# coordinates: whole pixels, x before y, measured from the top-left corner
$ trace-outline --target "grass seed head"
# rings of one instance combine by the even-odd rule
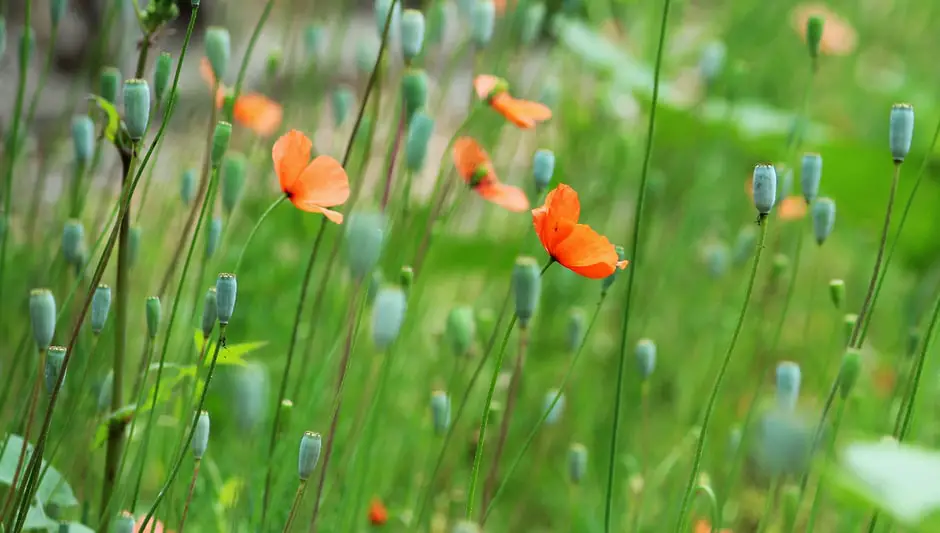
[[[130,138],[134,141],[140,141],[145,135],[150,118],[151,104],[151,93],[149,85],[146,80],[138,79],[126,80],[123,87],[124,121]]]
[[[211,157],[210,155],[211,166],[213,170],[218,169],[228,149],[232,132],[232,125],[224,121],[219,121],[216,125],[213,134],[212,140]]]
[[[533,157],[532,168],[532,172],[536,193],[539,194],[547,188],[550,183],[553,176],[555,165],[555,154],[551,150],[545,149],[541,149],[536,151]]]
[[[235,306],[237,293],[237,282],[236,275],[231,273],[220,273],[216,283],[216,293],[218,320],[220,324],[224,326],[228,324],[233,314]]]
[[[818,195],[821,178],[823,160],[819,153],[807,153],[802,156],[800,181],[802,193],[807,205],[811,205]]]
[[[822,245],[831,233],[833,229],[836,215],[836,204],[831,198],[818,198],[813,204],[811,214],[812,212],[813,228],[815,237],[818,244]]]
[[[52,292],[48,289],[35,289],[30,292],[29,305],[29,310],[33,335],[38,347],[40,351],[47,349],[53,340],[56,324],[56,302]]]
[[[301,481],[306,481],[309,477],[316,467],[321,453],[322,441],[320,434],[307,431],[303,435],[300,443],[298,465],[298,474]]]
[[[71,124],[71,135],[75,159],[77,163],[84,165],[90,161],[94,152],[95,142],[95,128],[94,121],[86,114],[73,116]]]
[[[648,380],[655,368],[657,349],[656,345],[651,339],[645,338],[639,340],[635,348],[635,357],[639,374],[642,381]]]
[[[107,320],[112,300],[112,290],[108,285],[100,284],[96,289],[93,295],[90,312],[90,326],[93,334],[98,335],[102,331]]]
[[[67,350],[61,346],[49,346],[45,361],[44,378],[44,382],[47,394],[51,395],[54,389],[62,369]]]
[[[209,439],[210,429],[210,420],[208,412],[204,410],[199,412],[197,416],[196,425],[192,440],[192,452],[195,460],[201,460],[206,451]]]
[[[409,63],[417,56],[421,53],[424,42],[426,29],[425,18],[421,11],[414,9],[408,9],[403,12],[401,23],[401,42],[403,54],[405,61]]]
[[[432,420],[435,433],[440,436],[446,433],[450,426],[451,410],[451,404],[449,396],[443,391],[437,390],[432,393],[431,400],[431,404]]]
[[[912,141],[914,126],[914,112],[913,107],[909,104],[901,103],[892,105],[890,114],[889,127],[889,145],[894,162],[899,164],[903,161],[909,152]]]
[[[211,66],[216,79],[220,84],[226,75],[231,56],[231,40],[229,32],[226,28],[216,26],[212,26],[206,29],[204,45],[205,45],[205,55]]]
[[[152,296],[147,298],[145,306],[145,313],[148,335],[151,340],[157,336],[161,319],[162,311],[161,300],[156,296]]]
[[[218,318],[217,295],[217,290],[215,286],[208,289],[204,298],[202,314],[202,330],[204,338],[208,338]]]
[[[540,270],[535,259],[531,257],[518,257],[512,273],[512,288],[514,295],[516,316],[521,328],[526,328],[531,320],[539,301],[541,286]]]
[[[435,123],[433,119],[423,111],[418,110],[412,115],[408,125],[408,131],[405,146],[405,160],[408,170],[412,172],[419,172],[423,167],[425,163],[430,139],[433,133]]]

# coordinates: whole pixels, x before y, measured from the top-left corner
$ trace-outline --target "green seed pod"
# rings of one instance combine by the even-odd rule
[[[836,215],[836,206],[834,201],[829,198],[819,198],[813,203],[812,210],[813,227],[816,241],[821,246],[831,233],[833,229]]]
[[[535,259],[528,257],[519,257],[516,261],[512,274],[512,288],[515,298],[515,313],[521,328],[526,328],[535,311],[539,300],[541,285],[540,271]]]
[[[842,309],[845,298],[845,284],[843,280],[839,279],[834,279],[829,282],[830,299],[837,310]]]
[[[355,212],[350,215],[346,225],[346,238],[349,266],[352,277],[357,280],[363,279],[373,271],[381,255],[383,249],[385,233],[385,219],[383,215],[376,213],[359,213]]]
[[[588,455],[586,447],[583,444],[575,443],[570,446],[568,453],[568,470],[570,481],[575,484],[579,484],[583,479],[586,472]]]
[[[122,76],[120,70],[115,67],[105,67],[100,74],[99,85],[100,96],[105,100],[112,104],[117,105],[117,97],[121,84]]]
[[[778,364],[776,370],[776,397],[778,405],[782,408],[792,411],[796,405],[799,393],[801,381],[801,373],[799,365],[793,362],[785,361]]]
[[[806,30],[806,39],[810,56],[815,61],[818,57],[820,44],[823,33],[824,23],[824,19],[819,16],[810,16],[807,21]]]
[[[546,394],[543,401],[543,412],[547,413],[544,422],[549,425],[553,425],[559,422],[564,412],[565,402],[565,396],[557,389],[550,389]]]
[[[414,279],[414,271],[412,267],[406,265],[401,268],[399,276],[399,284],[407,295],[413,285]]]
[[[481,48],[486,46],[491,40],[493,36],[495,27],[495,5],[493,0],[480,0],[474,4],[471,16],[471,34],[473,42],[476,46]]]
[[[135,529],[135,520],[133,515],[127,511],[122,511],[119,515],[114,524],[114,533],[134,533]]]
[[[413,9],[408,9],[403,12],[401,23],[401,41],[404,58],[406,62],[410,62],[421,53],[425,36],[425,19],[421,11]]]
[[[333,91],[331,99],[334,122],[336,127],[340,127],[344,124],[355,101],[355,96],[352,90],[348,87],[342,86]]]
[[[635,350],[635,355],[639,374],[642,381],[646,381],[651,375],[654,370],[655,366],[657,349],[655,343],[650,339],[643,338],[638,341]]]
[[[448,17],[447,6],[444,1],[434,1],[428,10],[427,25],[427,41],[432,44],[439,44],[444,40],[448,27]]]
[[[128,239],[128,253],[127,257],[128,261],[128,266],[131,267],[135,266],[139,255],[140,245],[142,237],[142,228],[138,225],[133,225],[129,228]]]
[[[807,153],[803,155],[801,165],[801,185],[802,193],[808,205],[812,203],[818,195],[822,169],[822,159],[820,155],[816,153]]]
[[[536,151],[533,157],[532,170],[536,193],[539,194],[548,186],[552,178],[555,166],[555,155],[551,150],[541,149]]]
[[[417,111],[411,118],[408,128],[407,138],[405,144],[405,159],[408,170],[412,172],[418,172],[424,167],[428,149],[428,145],[434,129],[434,120],[422,111]]]
[[[237,428],[245,435],[254,435],[264,421],[268,410],[267,403],[269,395],[269,383],[266,369],[263,365],[251,362],[244,366],[240,366],[236,368],[230,393],[230,402],[235,415]]]
[[[847,399],[858,379],[861,369],[861,361],[860,352],[855,349],[848,349],[845,353],[842,360],[838,377],[839,383],[839,392],[840,396],[843,400]]]
[[[56,324],[56,316],[57,312],[55,299],[51,291],[47,289],[35,289],[30,292],[29,304],[29,308],[32,330],[37,346],[40,351],[47,349],[53,340]]]
[[[213,169],[218,169],[228,149],[232,131],[232,125],[224,121],[220,121],[216,124],[213,135],[211,154],[211,165]]]
[[[575,307],[568,312],[568,322],[566,332],[566,347],[568,351],[574,353],[580,348],[585,336],[585,316],[584,312],[581,308]]]
[[[405,293],[400,287],[388,286],[378,289],[372,312],[372,324],[373,342],[377,350],[386,350],[397,338],[404,320],[407,304]]]
[[[615,281],[618,275],[620,268],[615,268],[613,273],[609,276],[603,279],[601,283],[601,293],[602,297],[605,296]],[[618,245],[614,247],[618,256],[618,260],[623,261],[625,258],[625,249],[621,246]]]
[[[271,82],[275,80],[279,74],[281,70],[283,62],[283,56],[282,52],[279,48],[275,48],[268,53],[265,64],[265,72],[267,77],[266,81]]]
[[[110,286],[101,283],[96,289],[92,300],[90,314],[90,322],[92,331],[94,335],[99,335],[103,329],[108,317],[112,299],[112,292]]]
[[[71,219],[66,222],[63,229],[62,238],[62,251],[63,257],[68,264],[74,265],[79,261],[80,252],[84,245],[84,228],[80,220]]]
[[[194,460],[201,460],[206,451],[209,439],[210,429],[210,419],[207,411],[201,410],[198,415],[195,429],[192,440],[192,449]]]
[[[358,42],[355,58],[356,67],[360,74],[364,76],[369,76],[376,64],[379,53],[379,43],[368,39],[363,39]]]
[[[444,335],[447,343],[455,356],[461,357],[467,355],[469,352],[476,334],[476,323],[473,309],[466,306],[452,308],[447,317]]]
[[[304,28],[303,37],[304,49],[305,55],[309,58],[316,57],[319,53],[322,44],[323,36],[323,26],[317,23],[311,23]]]
[[[408,68],[402,78],[402,90],[407,120],[409,121],[416,111],[424,107],[428,98],[428,78],[426,72],[422,69]]]
[[[844,335],[846,346],[850,342],[855,328],[858,320],[858,314],[846,314],[843,318],[843,323]]]
[[[36,35],[33,27],[29,27],[22,33],[19,44],[19,69],[21,73],[28,69],[36,44]],[[25,58],[25,64],[23,61]]]
[[[741,265],[747,262],[753,255],[757,237],[756,231],[751,224],[742,228],[738,234],[734,244],[732,260],[734,265]]]
[[[146,132],[150,117],[151,97],[149,85],[145,80],[134,79],[125,81],[123,90],[124,110],[124,119],[128,134],[133,141],[140,141]]]
[[[724,68],[727,51],[726,46],[720,41],[713,41],[704,47],[700,56],[698,65],[702,78],[707,86],[711,87],[718,78]]]
[[[163,52],[158,57],[155,64],[154,79],[154,95],[158,103],[163,101],[163,97],[169,86],[170,75],[173,64],[172,56],[167,52]]]
[[[211,258],[217,250],[221,239],[222,229],[222,219],[219,217],[214,217],[207,226],[206,251],[206,257]]]
[[[754,436],[748,442],[754,444],[748,447],[755,465],[761,473],[771,477],[787,475],[797,477],[804,473],[810,461],[815,424],[792,411],[776,408],[763,412],[758,419],[754,421]]]
[[[891,107],[889,126],[889,144],[892,156],[895,163],[902,163],[909,152],[911,146],[914,126],[914,112],[913,107],[909,104],[895,104]]]
[[[300,445],[298,465],[298,473],[300,480],[305,482],[309,477],[316,467],[318,462],[321,451],[322,441],[320,434],[307,431],[303,435]]]
[[[279,408],[279,426],[277,430],[279,437],[284,435],[290,426],[293,412],[293,402],[287,398],[281,401]]]
[[[214,26],[206,28],[205,37],[205,54],[212,68],[216,79],[220,82],[225,78],[231,55],[231,41],[229,31],[225,28]]]
[[[196,191],[196,169],[188,169],[181,175],[180,197],[183,204],[187,206],[192,202]]]
[[[111,404],[113,389],[113,372],[109,371],[105,376],[100,385],[98,390],[97,409],[98,415],[103,414],[109,411]]]
[[[208,338],[218,318],[217,295],[217,291],[216,287],[210,287],[207,291],[204,299],[202,317],[202,330],[204,338]]]
[[[47,394],[51,395],[54,390],[64,363],[66,352],[66,348],[61,346],[50,346],[47,351],[45,362],[44,375],[44,382]]]
[[[236,301],[237,289],[237,282],[235,274],[223,273],[219,275],[216,284],[216,296],[218,320],[220,324],[224,326],[228,324],[233,314]]]
[[[145,306],[145,313],[148,336],[151,340],[157,336],[161,319],[162,311],[161,303],[159,297],[153,296],[147,298]]]
[[[87,115],[77,115],[73,117],[71,124],[71,134],[75,159],[79,163],[84,164],[88,163],[92,157],[95,145],[95,126],[93,120]]]
[[[445,434],[449,428],[451,415],[451,406],[450,399],[447,394],[443,391],[438,390],[433,392],[431,398],[431,404],[432,420],[435,433],[440,436]]]
[[[402,2],[391,0],[375,0],[374,5],[374,14],[377,31],[380,38],[384,35],[385,31],[386,22],[388,18],[390,9],[394,9],[391,15],[391,20],[389,23],[388,36],[389,40],[394,40],[398,37],[402,22],[402,11],[401,6]],[[394,2],[394,8],[391,7]]]
[[[773,206],[776,198],[776,173],[772,165],[760,164],[755,167],[753,174],[753,194],[754,204],[762,218],[769,214]]]
[[[520,29],[520,40],[522,44],[527,46],[533,44],[541,33],[546,13],[546,8],[544,4],[540,2],[538,3],[529,4],[525,10]]]

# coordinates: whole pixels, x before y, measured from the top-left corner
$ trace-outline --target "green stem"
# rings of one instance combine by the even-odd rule
[[[825,477],[820,478],[811,506],[805,528],[805,533],[812,533],[820,509],[820,505],[824,497]],[[830,449],[824,461],[824,469],[831,459],[831,447],[835,440],[843,418],[845,409],[845,403],[843,400],[840,404],[835,416],[833,426],[832,435],[830,439]]]
[[[287,198],[287,195],[280,195],[262,214],[250,231],[236,262],[232,272],[236,274],[238,273],[246,252],[256,233],[269,214]]]
[[[192,499],[196,482],[200,468],[201,460],[199,459],[195,459],[193,473],[189,486],[186,499],[182,513],[178,530],[178,533],[183,533],[186,520]]]
[[[29,406],[27,414],[23,422],[22,437],[22,444],[14,470],[10,487],[3,505],[2,513],[0,513],[0,522],[6,523],[6,519],[11,506],[17,493],[16,486],[20,479],[25,458],[28,451],[29,441],[39,395],[39,391],[42,385],[44,378],[44,364],[46,357],[47,350],[44,349],[39,351],[36,374],[33,383],[32,391],[29,398]],[[29,470],[27,470],[25,478],[29,476]],[[26,490],[21,491],[25,494]]]
[[[778,497],[781,485],[781,481],[778,479],[773,479],[767,492],[767,496],[762,514],[757,527],[757,533],[764,533],[773,521],[776,508],[776,501]]]
[[[305,492],[306,484],[306,480],[301,480],[298,486],[287,520],[283,529],[283,533],[288,533],[293,523],[299,506],[303,498]]]
[[[940,314],[940,298],[938,298],[933,311],[930,322],[927,329],[915,367],[905,408],[903,412],[903,417],[899,416],[899,419],[903,420],[900,426],[900,431],[895,433],[899,442],[903,441],[907,436],[910,430],[916,403],[916,399],[923,371],[930,346]]]

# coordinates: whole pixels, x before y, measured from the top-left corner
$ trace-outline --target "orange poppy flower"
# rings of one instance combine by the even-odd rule
[[[502,184],[496,174],[489,156],[474,139],[467,137],[461,137],[454,143],[453,154],[454,163],[459,174],[470,187],[482,198],[511,211],[524,212],[530,208],[529,201],[524,191],[518,187]]]
[[[279,104],[259,93],[245,93],[239,95],[234,102],[233,111],[233,118],[240,123],[262,136],[268,136],[274,133],[281,124],[283,116],[283,109]],[[214,87],[217,81],[208,59],[203,57],[200,66],[200,71],[203,78],[210,87]],[[224,105],[227,89],[220,83],[215,96],[216,107],[221,109]]]
[[[486,101],[488,105],[518,127],[522,129],[531,129],[539,122],[545,121],[551,118],[552,114],[551,110],[541,103],[514,98],[509,93],[508,81],[491,75],[479,75],[474,80],[473,84],[478,97]]]
[[[388,519],[388,511],[382,502],[375,498],[371,503],[369,508],[368,517],[371,524],[377,526],[384,525]]]
[[[312,141],[300,131],[290,130],[278,139],[271,150],[274,168],[282,190],[296,207],[304,211],[323,214],[330,220],[338,224],[343,222],[343,214],[326,208],[342,204],[348,199],[350,192],[347,174],[339,162],[328,156],[319,156],[311,161]]]
[[[827,55],[842,56],[850,54],[856,48],[857,40],[857,33],[850,23],[822,4],[800,4],[791,13],[791,23],[795,31],[806,41],[807,24],[810,17],[816,16],[823,18],[823,30],[819,47],[820,53]]]
[[[606,237],[599,234],[586,224],[579,224],[580,205],[577,193],[569,185],[561,184],[547,195],[544,206],[532,210],[534,227],[543,247],[552,258],[570,270],[582,276],[593,279],[606,278],[615,272],[617,268],[624,269],[629,261],[619,259],[615,248]]]
[[[712,529],[712,525],[708,521],[703,519],[700,519],[695,522],[694,527],[694,533],[711,533]],[[720,529],[717,533],[733,533],[731,529]]]
[[[795,195],[791,195],[782,200],[778,208],[779,217],[784,221],[801,219],[806,215],[808,208],[805,199],[801,196]]]

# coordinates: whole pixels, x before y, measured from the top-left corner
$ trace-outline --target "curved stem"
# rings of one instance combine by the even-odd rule
[[[233,97],[229,100],[225,110],[226,121],[232,123],[234,103],[240,94],[251,56],[259,38],[262,29],[267,20],[276,0],[267,0],[262,12],[254,28],[248,43],[245,54],[243,56],[233,90]],[[214,90],[212,94],[217,94]]]
[[[271,212],[283,202],[287,197],[287,195],[281,195],[264,211],[250,231],[236,262],[232,272],[237,274],[244,258],[245,254],[257,231],[261,225]]]

